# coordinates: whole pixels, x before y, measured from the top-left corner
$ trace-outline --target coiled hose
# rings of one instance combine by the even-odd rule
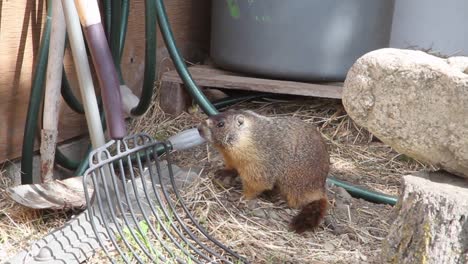
[[[132,114],[141,115],[147,110],[151,102],[155,77],[156,22],[153,17],[155,13],[165,43],[177,71],[183,81],[187,91],[207,115],[217,115],[218,109],[242,100],[246,100],[259,97],[264,95],[243,96],[219,101],[212,104],[201,91],[194,81],[176,45],[167,17],[166,11],[162,0],[146,1],[145,20],[146,45],[145,52],[145,65],[144,84],[140,98],[139,105],[132,110]],[[22,169],[23,173],[22,184],[32,183],[32,160],[35,129],[37,122],[37,114],[41,99],[41,94],[47,60],[48,41],[50,36],[50,0],[48,0],[48,14],[43,38],[41,42],[40,52],[30,99],[23,146]],[[124,43],[128,17],[129,1],[115,1],[104,0],[105,27],[111,34],[112,43],[110,44],[114,58],[117,62],[115,66],[121,75],[120,62]],[[364,189],[330,177],[327,182],[345,189],[354,197],[361,198],[376,203],[395,205],[397,201],[396,197]],[[62,94],[68,104],[77,112],[81,113],[83,108],[73,94],[65,77],[63,83]],[[74,162],[67,162],[66,158],[59,153],[58,161],[63,166],[69,168],[77,168],[76,175],[82,175],[88,166],[87,156],[78,164]],[[104,119],[104,114],[102,110],[101,115]]]
[[[218,113],[217,109],[210,102],[204,95],[195,83],[179,53],[171,30],[168,21],[166,12],[162,0],[156,0],[157,6],[156,12],[161,32],[169,52],[179,74],[187,90],[200,106],[207,115],[214,115]],[[339,186],[347,190],[352,196],[362,198],[369,201],[377,203],[384,203],[393,205],[396,204],[397,199],[394,197],[380,193],[375,192],[354,186],[336,179],[329,177],[328,179],[329,183]]]
[[[21,172],[22,170],[21,178],[22,184],[33,184],[32,172],[33,168],[34,142],[37,129],[38,116],[43,94],[44,86],[45,74],[47,66],[49,45],[50,41],[52,6],[52,0],[47,0],[47,15],[45,23],[44,32],[41,41],[38,60],[35,69],[28,107],[23,139],[21,165]]]

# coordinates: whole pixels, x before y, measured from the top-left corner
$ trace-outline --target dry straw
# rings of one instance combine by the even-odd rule
[[[379,256],[381,241],[385,238],[391,219],[392,206],[369,203],[360,199],[343,198],[342,190],[334,187],[329,189],[330,207],[326,222],[317,232],[299,236],[287,230],[290,219],[296,214],[295,210],[289,209],[281,199],[274,195],[263,195],[259,199],[249,202],[241,199],[241,187],[239,183],[227,186],[213,180],[214,172],[222,167],[222,161],[218,153],[210,146],[204,145],[188,151],[174,153],[174,162],[179,166],[201,169],[200,177],[190,186],[180,191],[187,205],[198,220],[214,237],[255,263],[380,263]],[[396,152],[381,142],[364,129],[356,125],[347,115],[339,101],[335,100],[295,98],[295,100],[278,100],[268,99],[241,103],[231,108],[250,109],[262,114],[272,116],[294,116],[317,125],[329,145],[332,166],[331,175],[356,185],[393,195],[398,195],[401,176],[421,169],[431,169],[420,163]],[[12,255],[32,240],[37,239],[46,234],[51,228],[62,225],[68,216],[63,212],[44,212],[27,209],[13,203],[6,197],[5,192],[0,192],[0,247],[4,251],[0,253]],[[164,139],[185,129],[196,126],[206,116],[195,108],[176,117],[166,115],[159,107],[156,96],[154,103],[144,116],[132,120],[129,124],[129,134],[144,132],[158,139]],[[9,186],[5,176],[1,177],[2,190]],[[101,254],[92,259],[89,263],[98,263],[103,260]]]

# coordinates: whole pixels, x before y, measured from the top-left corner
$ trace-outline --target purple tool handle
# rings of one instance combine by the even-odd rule
[[[102,24],[100,23],[86,27],[84,31],[91,54],[92,59],[101,90],[101,94],[103,101],[104,109],[106,116],[106,121],[109,132],[112,139],[122,139],[126,134],[126,128],[124,120],[120,90],[120,85],[117,73],[115,69],[111,54],[104,31]]]

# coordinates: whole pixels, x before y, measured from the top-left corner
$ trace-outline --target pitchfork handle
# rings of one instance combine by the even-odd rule
[[[106,37],[101,20],[98,4],[96,0],[74,0],[80,17],[80,21],[84,28],[85,35],[89,48],[94,66],[101,89],[101,94],[103,101],[107,125],[111,138],[116,139],[122,139],[126,134],[126,129],[124,119],[120,90],[120,84]]]

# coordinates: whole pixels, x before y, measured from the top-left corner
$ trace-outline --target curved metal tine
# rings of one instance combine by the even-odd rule
[[[125,223],[127,226],[129,231],[133,238],[140,247],[144,247],[144,246],[139,239],[135,234],[129,223],[125,213],[127,211],[123,207],[122,199],[121,199],[119,191],[116,191],[117,204]],[[133,249],[133,248],[127,241],[121,229],[120,224],[116,224],[116,228],[124,243],[129,248],[133,255],[138,261],[140,263],[144,263],[137,253]],[[113,177],[111,177],[113,182],[114,190],[118,190],[117,179],[114,166],[111,166],[112,173]],[[125,186],[125,181],[123,168],[122,164],[122,160],[118,159],[119,165],[122,185]],[[159,260],[165,261],[164,257],[158,254]],[[154,260],[152,254],[150,253],[151,260]],[[113,218],[117,218],[113,213],[112,211]]]
[[[173,243],[186,255],[191,258],[194,262],[198,263],[202,263],[198,260],[191,254],[185,249],[184,249],[171,233],[163,223],[163,222],[158,213],[151,202],[149,202],[151,210],[156,217],[158,222]],[[155,188],[155,183],[153,179],[152,178],[152,182],[153,190],[162,210],[164,214],[167,219],[171,219],[165,208],[157,190]],[[180,232],[177,229],[172,222],[173,221],[170,221],[171,225],[176,232],[177,233],[181,236]],[[128,156],[127,163],[132,167],[132,163],[130,158]],[[135,181],[135,179],[132,171],[131,173],[132,181]],[[155,233],[156,232],[152,226],[153,225],[149,225],[151,230]],[[182,237],[182,238],[190,247],[190,243],[187,241]],[[151,168],[151,164],[149,164],[148,168]],[[148,162],[151,160],[147,158]],[[144,185],[142,186],[146,186],[145,182]],[[145,151],[146,153],[146,148]]]
[[[129,192],[127,187],[125,183],[124,186],[123,184],[125,200],[129,207],[130,213],[134,222],[137,222],[137,220],[134,216],[136,215],[133,209],[132,202],[129,196]],[[123,208],[123,203],[120,199],[119,203],[119,207],[121,208],[122,213],[122,217],[124,221],[127,226],[131,226]],[[121,160],[120,158],[119,163],[120,173],[122,182],[126,182],[125,176],[123,162],[122,158]],[[159,235],[155,232],[153,232],[153,233],[166,251],[171,255],[173,255],[172,251],[168,248],[167,248],[165,244],[161,242],[162,240]],[[137,243],[140,247],[144,247],[143,246],[141,242],[135,235],[132,229],[129,229],[133,237],[137,242]],[[158,256],[162,261],[166,262],[166,261],[165,257],[159,254]],[[152,230],[152,225],[148,225]],[[119,194],[118,199],[121,198]]]
[[[109,237],[109,238],[117,251],[118,251],[120,256],[122,256],[122,257],[126,263],[129,263],[125,253],[124,254],[118,245],[109,226],[108,221],[105,220],[106,213],[104,210],[100,192],[99,190],[99,186],[97,183],[96,174],[94,170],[92,173],[93,182],[95,187],[94,192],[96,194],[96,198],[95,202],[97,201],[100,214],[100,216],[104,219],[101,219]],[[98,169],[100,173],[101,179],[105,179],[104,173],[103,171],[103,167],[98,168]],[[109,259],[110,257],[113,263],[113,259],[108,255]],[[104,182],[105,189],[107,187]],[[109,204],[110,199],[107,199]],[[106,166],[107,164],[103,165]],[[113,205],[108,205],[111,206]]]
[[[114,261],[112,257],[110,257],[110,254],[100,236],[100,232],[97,229],[95,222],[95,218],[97,218],[101,220],[98,215],[94,215],[94,207],[89,196],[87,185],[88,179],[89,174],[85,174],[83,177],[83,183],[85,195],[85,199],[86,199],[89,221],[91,224],[93,231],[95,234],[99,244],[107,256],[108,256],[112,263],[114,263]],[[91,176],[93,183],[93,189],[95,190],[96,183],[95,182],[95,175]],[[92,202],[94,202],[97,200],[93,198],[97,195],[93,191],[93,193]]]
[[[153,234],[155,235],[158,241],[170,255],[175,256],[175,255],[164,243],[162,239],[158,233],[150,223],[151,222],[142,205],[139,198],[138,191],[135,184],[136,180],[132,167],[131,156],[126,154],[128,168],[130,173],[131,181],[132,188],[135,194],[136,201],[142,213],[143,217],[148,224],[148,226]],[[138,222],[136,218],[135,210],[133,208],[132,202],[129,196],[129,191],[126,185],[124,185],[124,191],[132,219],[136,222]],[[123,164],[122,160],[119,160],[119,164],[121,173],[122,180],[125,181]],[[148,242],[152,248],[155,248],[152,243],[148,241]],[[178,257],[176,257],[177,262],[182,262]],[[139,231],[141,232],[139,225],[138,227]],[[127,225],[129,225],[127,220],[126,221]],[[140,243],[139,246],[143,247]],[[127,219],[125,216],[124,215],[125,219]]]
[[[197,259],[196,259],[177,242],[170,233],[162,222],[163,222],[161,218],[159,217],[160,213],[157,213],[152,201],[154,199],[148,196],[149,192],[146,184],[146,180],[144,176],[143,176],[139,178],[141,178],[143,189],[150,208],[152,212],[155,216],[160,226],[162,226],[165,233],[169,236],[171,240],[178,248],[182,250],[184,254],[191,258],[195,262],[199,263]],[[152,232],[158,239],[160,243],[164,246],[165,246],[164,242],[160,239],[158,233],[151,224],[149,226]],[[138,164],[139,171],[143,171],[143,167],[141,162],[140,153],[136,152]],[[148,168],[151,167],[151,161],[147,155],[147,160],[146,158]],[[161,201],[156,197],[158,201],[159,207],[163,207],[163,205]],[[152,190],[155,192],[155,196],[156,196],[158,192],[154,189]],[[180,258],[177,257],[180,261],[181,262]]]
[[[176,186],[175,180],[173,176],[172,166],[167,165],[169,166],[168,167],[171,183],[173,187],[176,198],[181,201],[180,203],[183,208],[183,209],[187,215],[193,223],[200,231],[205,237],[230,254],[234,257],[243,262],[244,263],[248,263],[247,260],[246,260],[235,252],[230,249],[214,238],[209,235],[206,231],[198,222],[193,216],[188,209],[183,201],[183,198],[181,197],[179,192]],[[165,151],[167,155],[166,157],[168,164],[172,163],[171,159],[171,155],[169,152],[169,146],[164,142],[160,143],[163,144]]]
[[[158,241],[162,246],[171,256],[175,256],[171,249],[170,249],[166,246],[158,232],[153,229],[155,228],[151,225],[148,225],[153,234],[155,235],[158,240]],[[124,184],[124,192],[127,202],[131,208],[128,209],[131,211],[132,218],[136,221],[134,217],[133,216],[135,215],[131,203],[128,193],[129,193],[127,188]],[[124,220],[128,226],[129,225],[130,225],[126,216],[124,214]],[[180,263],[184,263],[180,259],[176,257],[176,260]],[[123,171],[123,165],[121,161],[120,160],[121,171]],[[166,230],[165,229],[165,233],[169,236],[172,235]],[[125,180],[123,174],[121,174],[122,180]]]
[[[163,206],[163,211],[168,219],[171,219],[171,225],[173,228],[184,242],[201,257],[211,262],[213,260],[207,256],[197,248],[193,246],[193,244],[187,240],[183,233],[179,230],[170,216],[169,217],[167,211]],[[153,144],[154,151],[152,152],[155,162],[158,173],[159,182],[164,194],[165,188],[163,183],[162,176],[156,150]],[[175,208],[170,206],[172,212],[174,212],[174,215],[184,230],[190,232],[185,225],[184,221],[181,221],[176,212]],[[154,184],[155,180],[154,178],[155,176],[151,166],[149,166],[150,173],[153,183],[153,190],[156,184]],[[164,196],[169,205],[171,205],[171,199],[168,197],[167,192]],[[157,199],[160,200],[162,199],[157,191]],[[145,149],[146,156],[149,156],[148,149]],[[196,239],[194,239],[195,242],[200,242]]]
[[[135,234],[133,230],[127,221],[126,223],[128,227],[128,229],[130,233],[135,240],[137,244],[141,247],[143,252],[153,261],[155,260],[151,253],[148,252]],[[140,234],[144,234],[140,227],[138,223],[137,219],[133,218],[137,229]],[[111,212],[112,216],[116,221],[118,217],[116,217],[112,207],[111,206]],[[105,191],[107,194],[107,182],[104,177],[104,185]],[[116,178],[115,172],[113,169],[112,174],[113,172],[112,178]],[[121,198],[120,197],[118,193],[118,188],[116,192],[117,194],[117,199]],[[125,181],[122,182],[123,187],[125,187]],[[123,210],[121,215],[125,216],[125,214]],[[132,211],[131,215],[133,216],[135,215]],[[124,236],[122,236],[123,241],[124,240]],[[130,200],[128,200],[128,201],[130,205]],[[107,221],[103,221],[106,223],[107,225]],[[138,257],[138,254],[134,255]],[[99,192],[96,193],[99,195]],[[120,202],[119,205],[121,205]]]
[[[203,242],[196,238],[193,234],[187,227],[186,225],[180,217],[175,213],[174,215],[177,220],[188,235],[199,245],[208,252],[213,255],[221,259],[225,259],[217,253],[206,247]],[[169,206],[171,209],[171,211],[176,211],[174,206],[171,200],[172,200],[167,192],[162,180],[160,164],[157,161],[156,164],[157,173],[159,177],[160,184],[165,198],[168,202]],[[198,249],[193,249],[199,254],[203,257],[205,256],[207,260],[212,260],[204,254]],[[170,173],[170,177],[173,177],[172,173],[172,169],[168,172]],[[169,168],[171,167],[169,162],[167,162]],[[168,148],[165,149],[167,155]],[[150,174],[152,174],[152,171],[150,171]],[[157,153],[155,152],[153,151],[153,153]],[[186,240],[185,238],[182,239]]]
[[[170,224],[173,229],[186,244],[201,257],[205,259],[206,260],[210,261],[210,258],[205,255],[192,245],[192,243],[187,240],[174,223],[172,219],[165,206],[162,206],[161,208],[166,218],[170,220]],[[150,171],[150,175],[152,183],[152,187],[156,195],[156,198],[160,204],[163,204],[161,196],[160,196],[158,191],[157,191],[155,186],[157,186],[158,184],[156,181],[154,173],[152,171],[152,167],[151,165],[147,167]],[[157,154],[156,150],[153,144],[152,148],[154,148],[152,154],[157,168],[159,165],[159,163],[157,158]],[[147,149],[145,149],[145,153],[147,157],[147,160],[150,161],[151,159]],[[161,173],[159,173],[159,183],[162,183],[162,180]],[[190,256],[191,258],[198,263],[200,263],[200,261],[196,259],[194,259],[191,254]],[[171,238],[172,241],[177,244],[172,236]],[[180,248],[185,251],[186,250],[178,246]],[[161,186],[163,186],[163,184],[159,184]]]
[[[103,181],[104,188],[104,192],[107,198],[107,201],[111,215],[111,217],[110,222],[113,223],[118,232],[125,244],[131,251],[134,257],[138,259],[142,264],[143,262],[138,255],[134,253],[133,249],[127,242],[119,224],[118,221],[117,215],[115,213],[114,209],[114,205],[112,202],[111,195],[109,192],[108,184],[106,178],[107,177],[102,177]],[[108,169],[111,174],[112,181],[114,184],[114,189],[116,196],[119,195],[119,190],[117,185],[115,181],[115,177],[116,177],[114,168],[111,164],[106,164],[102,167],[99,169],[102,174],[104,172],[102,171],[104,166],[108,166],[110,168]],[[152,259],[153,260],[152,256],[148,256]],[[103,220],[106,222],[108,221]],[[131,230],[130,227],[129,230]]]

